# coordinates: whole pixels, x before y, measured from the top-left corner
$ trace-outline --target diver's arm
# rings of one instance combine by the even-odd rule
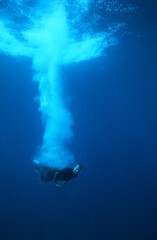
[[[57,171],[54,177],[54,183],[56,188],[59,189],[60,189],[60,187],[57,181],[57,176],[59,172]]]
[[[59,172],[57,171],[54,176],[54,183],[57,184],[57,176]]]
[[[54,179],[54,182],[56,189],[59,189],[65,185],[67,181],[63,181],[63,182],[60,186],[58,183],[57,176],[59,173],[60,172],[56,172]]]

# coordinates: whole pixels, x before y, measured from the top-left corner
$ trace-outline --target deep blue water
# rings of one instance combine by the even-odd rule
[[[44,129],[38,109],[38,102],[34,102],[34,97],[38,95],[37,83],[32,82],[31,62],[26,58],[17,59],[4,55],[0,55],[0,148],[0,239],[5,240],[13,239],[18,240],[71,240],[76,239],[91,240],[95,239],[116,240],[157,240],[157,119],[157,50],[156,5],[155,1],[144,1],[142,7],[146,10],[139,14],[135,14],[129,26],[134,32],[138,31],[140,36],[126,35],[120,39],[120,44],[108,50],[107,56],[89,61],[62,67],[61,71],[65,95],[70,97],[69,107],[73,115],[74,121],[74,130],[75,134],[70,147],[77,159],[85,166],[78,178],[71,181],[61,191],[56,191],[52,184],[42,184],[32,162],[37,146],[41,143]],[[136,2],[142,4],[141,0]]]

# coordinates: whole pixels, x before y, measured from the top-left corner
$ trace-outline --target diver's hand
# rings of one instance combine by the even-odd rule
[[[60,184],[55,184],[56,189],[58,190],[62,187],[58,185]]]

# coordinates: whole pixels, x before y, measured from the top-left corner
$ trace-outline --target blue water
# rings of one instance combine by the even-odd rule
[[[5,240],[67,240],[79,239],[88,240],[102,239],[107,240],[157,240],[157,234],[157,147],[157,50],[156,5],[155,1],[130,1],[131,6],[135,6],[133,11],[127,11],[122,14],[110,14],[101,9],[100,14],[102,20],[93,31],[100,32],[106,21],[113,21],[126,23],[124,27],[113,35],[117,42],[107,48],[105,54],[93,55],[88,58],[78,51],[76,62],[71,55],[72,62],[57,66],[61,82],[63,105],[72,116],[72,120],[63,121],[69,130],[62,132],[58,131],[56,135],[52,132],[48,139],[53,143],[57,141],[61,148],[66,150],[70,157],[63,159],[53,158],[53,164],[58,164],[64,166],[71,165],[73,161],[82,163],[84,166],[83,170],[76,179],[69,181],[63,189],[57,191],[52,183],[42,184],[38,173],[34,167],[33,159],[37,157],[38,147],[43,151],[45,128],[46,123],[43,119],[43,112],[40,108],[41,101],[35,99],[40,95],[39,82],[32,80],[36,71],[32,66],[32,57],[20,56],[13,41],[14,54],[11,46],[8,50],[0,45],[0,141],[1,146],[0,157],[0,239]],[[1,1],[2,15],[8,17],[9,5],[5,9],[3,0]],[[86,31],[79,26],[77,36],[78,37],[80,32]],[[88,21],[93,12],[88,12]],[[27,20],[16,18],[18,22]],[[7,40],[2,38],[1,30],[1,43]],[[39,159],[43,161],[44,152]],[[85,58],[88,60],[80,60],[80,56]],[[60,56],[56,50],[56,57]],[[51,164],[49,156],[47,162]],[[7,17],[1,19],[5,22]],[[59,106],[55,105],[54,110]],[[28,3],[33,6],[33,2]],[[45,114],[49,115],[49,110]]]

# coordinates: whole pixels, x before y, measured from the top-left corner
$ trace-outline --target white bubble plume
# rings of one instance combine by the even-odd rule
[[[90,6],[89,1],[81,0],[70,2],[72,1],[59,1],[45,1],[45,6],[47,2],[47,7],[43,7],[41,1],[38,7],[28,7],[24,14],[24,2],[20,1],[15,11],[22,15],[19,16],[27,15],[26,12],[31,9],[31,14],[29,14],[29,21],[25,24],[18,24],[11,20],[7,20],[3,17],[0,21],[0,51],[12,55],[16,57],[23,56],[32,58],[32,65],[35,72],[33,79],[39,83],[39,93],[40,109],[45,126],[45,130],[42,145],[34,160],[53,167],[62,168],[67,166],[74,162],[74,157],[68,149],[68,143],[71,139],[73,135],[73,119],[65,104],[62,89],[62,83],[59,69],[61,65],[88,60],[101,56],[105,48],[117,44],[117,40],[115,39],[114,35],[120,25],[116,25],[116,27],[112,28],[105,32],[97,33],[89,33],[84,26],[90,25],[85,23],[84,19],[87,15]],[[72,13],[70,16],[70,7],[73,6],[73,11],[76,13],[74,17]],[[13,3],[11,0],[9,4]]]

